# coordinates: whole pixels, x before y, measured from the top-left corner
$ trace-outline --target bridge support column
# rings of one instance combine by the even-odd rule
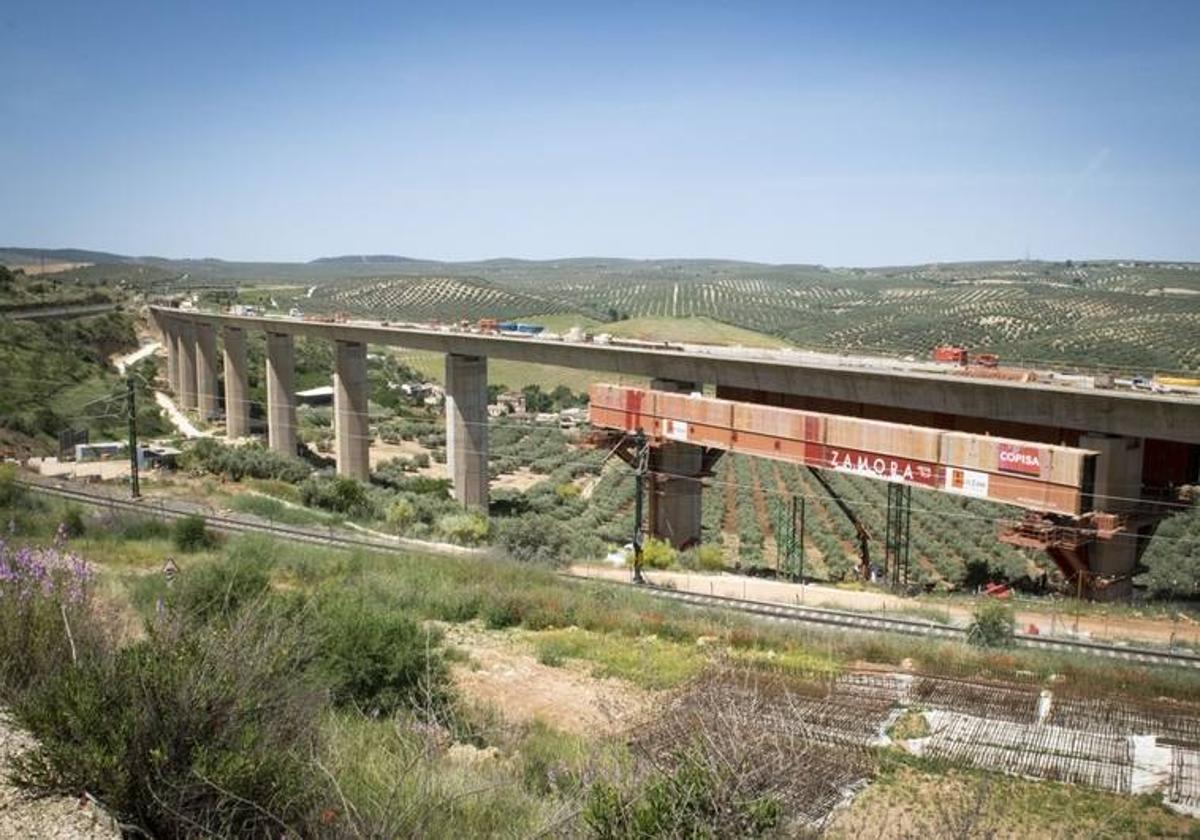
[[[182,400],[184,359],[183,354],[183,338],[182,334],[183,328],[181,324],[176,323],[171,326],[169,338],[170,345],[173,349],[176,361],[175,366],[174,379],[170,382],[172,394],[177,402]]]
[[[163,321],[161,332],[167,356],[167,378],[168,386],[173,393],[178,394],[179,370],[179,359],[175,325]]]
[[[1112,436],[1100,434],[1087,434],[1080,437],[1079,447],[1098,451],[1094,489],[1095,509],[1109,513],[1126,513],[1136,509],[1141,492],[1144,442],[1141,438]],[[1122,532],[1110,539],[1095,541],[1088,546],[1088,563],[1091,574],[1099,579],[1092,593],[1099,600],[1127,600],[1132,594],[1132,576],[1142,547],[1137,532]],[[1105,586],[1105,579],[1113,581]]]
[[[447,429],[447,462],[452,477],[455,498],[460,504],[487,512],[488,500],[487,357],[446,354],[445,386]]]
[[[197,398],[200,420],[212,420],[220,415],[217,394],[218,377],[217,364],[217,350],[215,329],[211,324],[199,323],[195,325],[196,337],[196,356]]]
[[[675,548],[682,549],[701,543],[702,489],[700,478],[703,468],[703,447],[683,442],[669,442],[651,449],[649,468],[653,475],[649,507],[651,534],[657,538],[669,541]],[[689,393],[700,388],[695,383],[661,379],[652,379],[650,388],[654,390]]]
[[[225,395],[226,435],[227,439],[234,440],[248,436],[250,432],[246,334],[242,328],[225,326],[223,330],[224,391]]]
[[[272,450],[290,457],[296,457],[297,451],[294,355],[294,343],[291,335],[267,332],[267,408],[269,445]]]
[[[369,429],[367,367],[366,363],[367,347],[366,343],[335,341],[334,418],[338,474],[364,481],[370,480],[369,454],[370,434]]]
[[[194,325],[189,322],[185,322],[180,325],[177,344],[179,351],[179,386],[177,393],[181,408],[185,410],[194,409],[198,407],[197,390],[197,360],[196,331]]]

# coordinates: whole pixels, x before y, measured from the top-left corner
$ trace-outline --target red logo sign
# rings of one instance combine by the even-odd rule
[[[1012,444],[999,444],[998,469],[1002,472],[1018,473],[1027,475],[1040,476],[1042,471],[1041,458],[1041,450],[1037,447]]]

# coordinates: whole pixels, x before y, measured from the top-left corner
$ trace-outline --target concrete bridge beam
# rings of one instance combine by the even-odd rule
[[[249,402],[246,337],[244,329],[226,326],[223,329],[223,350],[226,427],[226,439],[234,440],[248,436],[250,432],[250,407]]]
[[[700,543],[702,536],[702,486],[700,482],[704,448],[684,442],[672,441],[651,449],[649,466],[653,475],[649,503],[651,535],[668,541],[677,549],[684,549]],[[663,379],[651,379],[651,389],[679,393],[689,393],[701,387],[694,383]]]
[[[334,418],[338,474],[366,482],[370,477],[369,454],[370,437],[368,412],[367,349],[366,343],[335,341]]]
[[[196,357],[197,401],[200,418],[205,421],[219,417],[220,413],[217,394],[218,382],[216,331],[211,324],[201,323],[196,325]]]
[[[455,498],[460,504],[487,512],[488,506],[487,357],[447,354],[445,380],[447,431],[447,461],[453,484]]]
[[[267,406],[269,447],[274,451],[292,457],[297,456],[297,424],[296,420],[294,342],[291,335],[267,332]]]
[[[198,405],[197,390],[197,354],[195,325],[189,322],[185,322],[179,327],[177,346],[179,350],[179,387],[176,392],[181,408],[185,410],[195,409]]]

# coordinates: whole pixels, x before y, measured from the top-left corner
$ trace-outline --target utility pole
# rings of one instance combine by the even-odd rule
[[[638,429],[634,439],[635,445],[634,461],[635,475],[635,509],[633,543],[634,553],[634,560],[632,582],[639,584],[646,583],[642,571],[643,549],[643,502],[645,477],[648,464],[648,449],[646,437],[642,430]]]
[[[140,499],[138,463],[138,449],[136,419],[135,384],[132,376],[127,376],[127,407],[129,423],[129,441],[131,480],[131,499]]]

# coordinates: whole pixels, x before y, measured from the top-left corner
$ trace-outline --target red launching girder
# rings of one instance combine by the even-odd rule
[[[628,433],[642,430],[654,445],[676,441],[716,450],[732,451],[887,481],[1002,502],[1045,512],[1076,516],[1090,509],[1095,453],[1088,450],[768,406],[690,395],[595,383],[590,390],[589,419],[593,426]]]

